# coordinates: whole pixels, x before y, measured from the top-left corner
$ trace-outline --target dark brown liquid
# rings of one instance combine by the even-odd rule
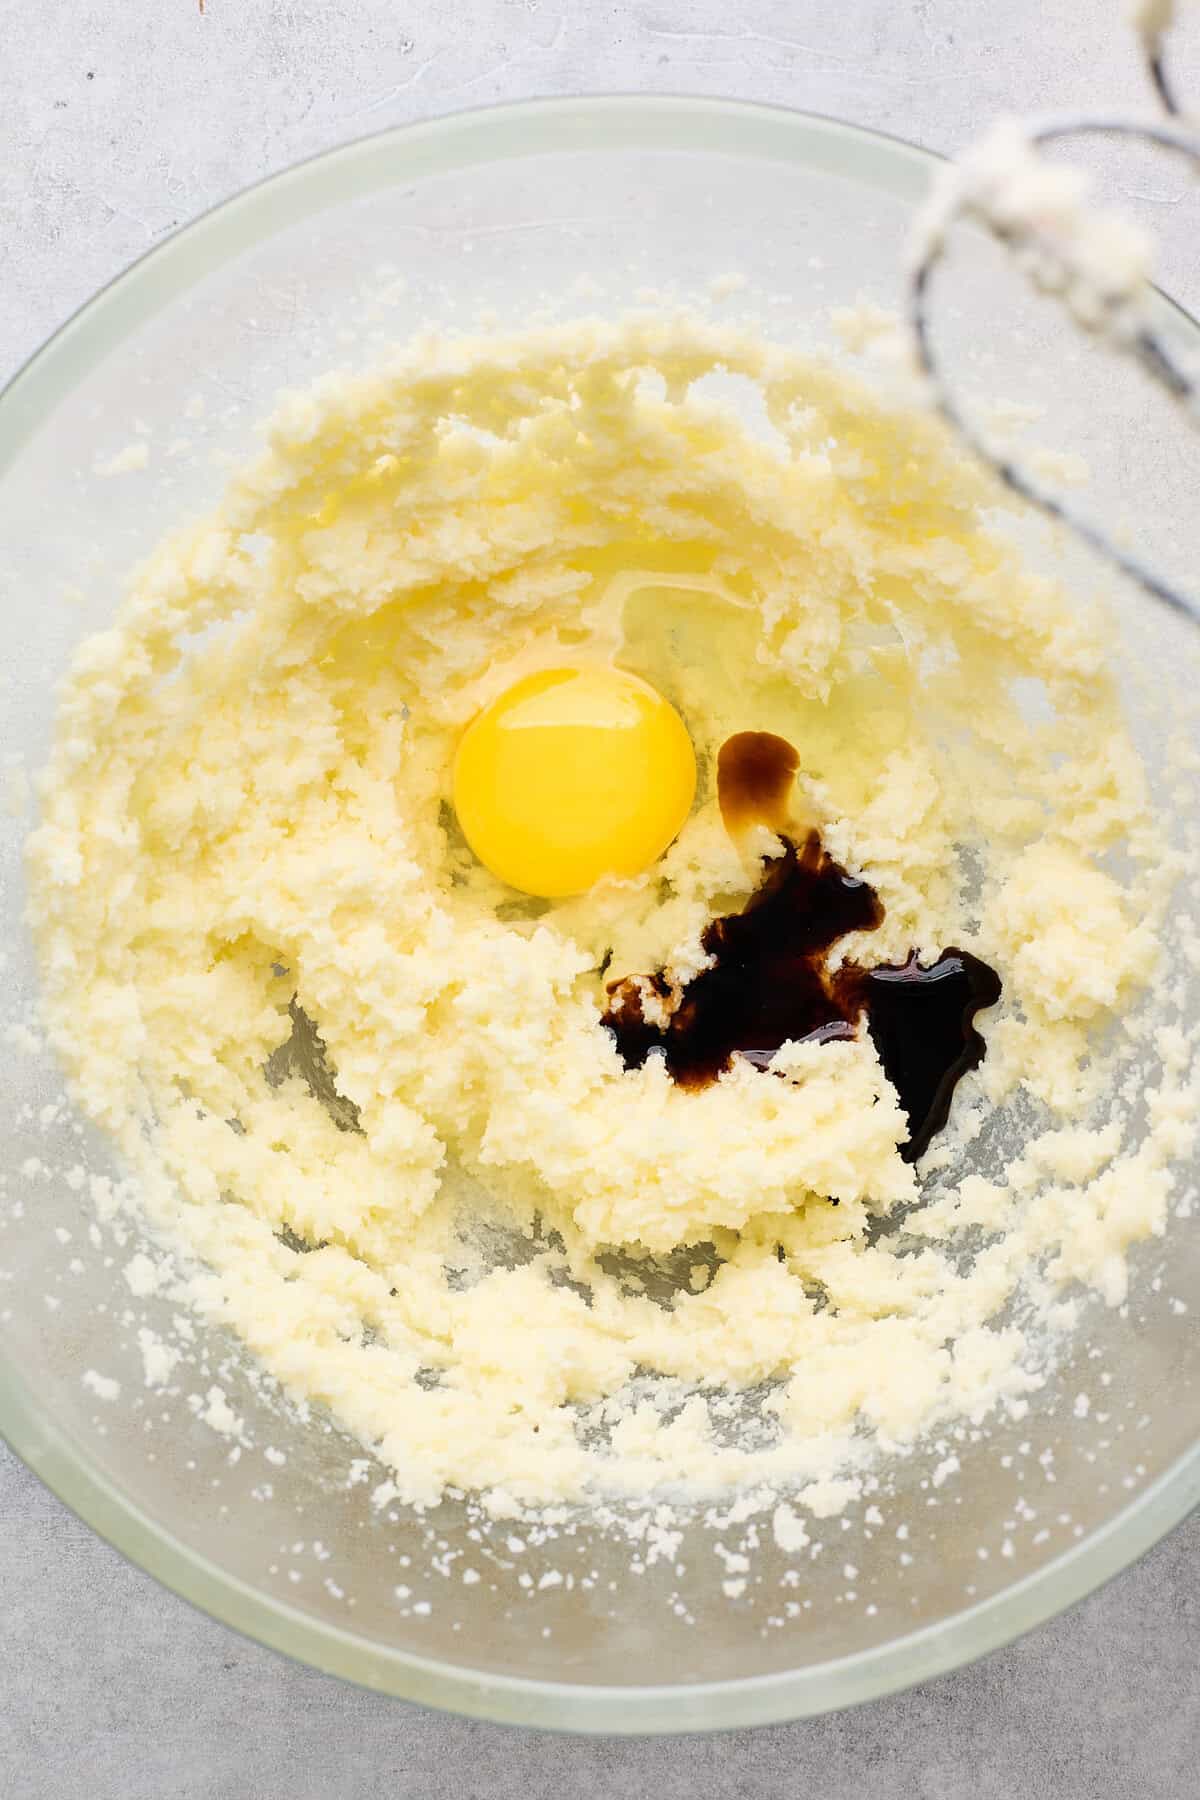
[[[858,1002],[885,1072],[908,1119],[911,1135],[900,1151],[906,1161],[916,1161],[948,1119],[954,1091],[961,1077],[983,1061],[987,1047],[974,1022],[980,1011],[999,1002],[1001,979],[988,964],[961,949],[949,948],[927,967],[922,967],[913,952],[905,964],[863,968],[846,964],[833,979],[834,988]]]
[[[844,964],[831,976],[824,970],[830,950],[845,934],[877,928],[884,911],[872,887],[851,875],[825,852],[815,831],[800,847],[785,837],[785,854],[766,863],[763,881],[741,912],[713,919],[701,939],[714,964],[685,986],[664,1026],[646,1021],[639,982],[631,977],[609,984],[610,1004],[604,1016],[626,1067],[640,1067],[652,1051],[662,1052],[671,1076],[685,1088],[706,1085],[728,1067],[735,1052],[765,1070],[783,1043],[853,1038],[863,1014],[883,1067],[909,1120],[910,1134],[901,1155],[915,1161],[946,1121],[957,1081],[982,1061],[986,1046],[973,1024],[978,1011],[998,1001],[1002,986],[993,969],[965,951],[950,948],[926,969],[912,956],[901,966]],[[722,812],[732,830],[758,816],[779,832],[797,766],[792,746],[767,734],[743,733],[724,746],[717,770]],[[661,972],[648,978],[658,997],[668,1001],[669,990]]]
[[[717,782],[719,806],[727,832],[736,840],[748,825],[761,822],[780,835],[787,831],[796,774],[800,765],[797,751],[785,739],[767,732],[741,732],[724,741],[718,754]]]

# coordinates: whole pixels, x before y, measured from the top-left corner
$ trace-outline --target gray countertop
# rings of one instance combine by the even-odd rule
[[[346,137],[455,108],[536,94],[625,90],[731,94],[829,112],[952,151],[995,111],[1143,104],[1144,92],[1117,0],[855,0],[424,0],[206,0],[71,0],[69,7],[0,0],[0,233],[0,378],[97,287],[172,228],[249,181]],[[555,1796],[780,1796],[816,1786],[824,1800],[1050,1800],[1175,1800],[1196,1790],[1200,1760],[1198,1518],[1085,1605],[971,1669],[868,1708],[801,1724],[703,1739],[567,1741],[463,1721],[384,1700],[291,1665],[194,1612],[100,1542],[0,1448],[0,1591],[6,1640],[0,1667],[0,1787],[21,1800],[275,1800],[357,1800],[357,1796]],[[1168,248],[1167,276],[1186,298],[1200,292],[1200,250],[1175,240]],[[1170,223],[1170,183],[1129,188],[1153,226]]]

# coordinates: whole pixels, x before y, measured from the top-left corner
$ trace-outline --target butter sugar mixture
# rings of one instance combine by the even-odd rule
[[[193,1296],[296,1395],[322,1404],[382,1457],[405,1500],[432,1503],[448,1484],[519,1502],[823,1478],[947,1421],[1016,1405],[1038,1380],[1039,1329],[1079,1282],[1119,1302],[1128,1245],[1162,1227],[1187,1109],[1169,1070],[1145,1094],[1150,1128],[1126,1132],[1109,1073],[1156,968],[1157,846],[1096,619],[1020,559],[986,512],[1000,501],[928,418],[886,406],[834,366],[686,317],[636,317],[485,338],[422,339],[368,377],[333,376],[281,405],[264,453],[232,481],[218,513],[169,538],[137,575],[113,627],[83,644],[68,681],[30,858],[48,1021],[81,1105],[120,1141],[150,1227],[193,1259]],[[866,1029],[780,1047],[766,1070],[736,1053],[715,1080],[681,1085],[660,1053],[626,1059],[605,1018],[614,982],[683,990],[710,966],[706,929],[742,908],[786,847],[766,821],[731,836],[715,791],[719,748],[741,732],[773,733],[796,749],[792,816],[879,898],[880,921],[832,946],[829,964],[932,962],[951,944],[998,971],[1004,996],[977,1020],[987,1057],[958,1087],[948,1128],[917,1162],[903,1156],[910,1127]],[[451,805],[456,748],[480,710],[530,674],[564,664],[620,668],[650,685],[683,719],[697,759],[696,797],[674,842],[649,868],[566,898],[535,899],[506,886],[471,853]],[[975,1154],[1000,1116],[1023,1123],[1005,1168]]]

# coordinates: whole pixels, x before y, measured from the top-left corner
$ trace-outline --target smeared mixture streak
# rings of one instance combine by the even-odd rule
[[[136,577],[112,628],[83,644],[68,683],[29,862],[49,1028],[84,1110],[119,1141],[145,1221],[171,1245],[204,1318],[232,1328],[292,1393],[323,1406],[382,1458],[403,1498],[429,1503],[449,1485],[485,1490],[496,1509],[587,1494],[810,1481],[851,1469],[939,1424],[1025,1403],[1045,1348],[1041,1326],[1079,1282],[1121,1299],[1127,1246],[1160,1227],[1194,1112],[1180,1088],[1187,1053],[1136,1024],[1156,963],[1156,909],[1166,891],[1138,765],[1104,661],[1104,620],[1024,564],[993,524],[997,496],[924,416],[885,405],[835,367],[691,318],[634,317],[482,339],[423,339],[366,377],[333,376],[282,404],[263,454],[234,478],[217,512],[169,538]],[[646,681],[685,722],[699,776],[690,815],[657,862],[568,899],[532,899],[507,887],[470,852],[450,804],[456,751],[468,723],[533,670],[616,666]],[[795,757],[751,816],[717,788],[720,748],[748,732],[781,739]],[[1147,1128],[1125,1131],[1113,1059],[1136,1053]],[[611,985],[636,999],[645,1045],[613,1040]],[[760,975],[752,1020],[725,976],[738,960]],[[914,1164],[958,1079],[948,1125]]]

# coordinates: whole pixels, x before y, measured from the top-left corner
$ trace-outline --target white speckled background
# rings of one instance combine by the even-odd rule
[[[623,90],[716,93],[809,107],[953,151],[994,111],[1142,105],[1144,92],[1116,0],[558,0],[210,0],[202,14],[196,0],[0,0],[0,379],[94,290],[173,227],[255,178],[349,136],[465,106],[539,94]],[[1200,1780],[1200,1591],[1196,1518],[1099,1596],[1020,1643],[961,1673],[866,1709],[794,1726],[692,1740],[564,1740],[465,1722],[383,1700],[290,1665],[195,1613],[101,1544],[0,1447],[0,1792],[20,1800],[321,1800],[555,1797],[756,1800],[813,1790],[830,1800],[1185,1800]],[[1152,227],[1172,231],[1163,268],[1185,301],[1200,296],[1200,245],[1178,229],[1182,179],[1166,170],[1126,190]]]

